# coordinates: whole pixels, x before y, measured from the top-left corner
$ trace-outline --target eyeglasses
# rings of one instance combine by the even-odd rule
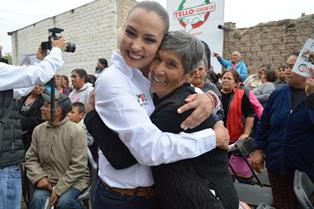
[[[295,64],[291,64],[287,63],[286,62],[285,69],[292,69],[294,65]]]

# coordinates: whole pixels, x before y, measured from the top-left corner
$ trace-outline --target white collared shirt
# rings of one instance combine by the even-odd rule
[[[154,106],[151,95],[150,88],[150,82],[145,78],[140,70],[128,67],[125,63],[119,52],[114,52],[112,58],[112,64],[101,76],[96,82],[95,93],[96,91],[96,110],[106,125],[111,129],[118,133],[120,138],[140,164],[137,164],[125,169],[117,170],[112,167],[100,151],[99,164],[99,177],[111,187],[124,188],[135,188],[139,186],[145,187],[153,185],[153,180],[150,168],[147,166],[159,165],[163,163],[169,163],[180,160],[196,157],[216,147],[215,133],[211,128],[190,134],[182,132],[179,134],[174,134],[160,131],[151,121],[149,116],[154,110]]]
[[[57,70],[61,68],[63,64],[62,56],[62,52],[60,48],[53,47],[49,55],[47,55],[43,61],[38,64],[26,66],[16,66],[10,65],[0,62],[0,91],[12,89],[16,89],[14,92],[14,97],[24,96],[25,92],[29,92],[24,89],[19,90],[20,88],[24,88],[31,87],[37,84],[44,84],[48,82],[55,74]]]

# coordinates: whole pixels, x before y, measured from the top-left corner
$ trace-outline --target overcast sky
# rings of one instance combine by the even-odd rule
[[[294,19],[300,17],[303,12],[306,14],[314,14],[314,0],[300,0],[296,1],[290,0],[225,0],[225,15],[224,22],[235,22],[237,27],[250,27],[258,24],[258,23],[284,19]],[[9,0],[2,4],[1,3],[0,12],[0,43],[4,48],[5,52],[11,52],[11,40],[7,33],[8,32],[16,30],[49,17],[57,15],[61,13],[93,1],[94,0]],[[167,0],[157,0],[165,7]]]

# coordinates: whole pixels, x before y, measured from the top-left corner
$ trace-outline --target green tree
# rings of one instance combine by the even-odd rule
[[[12,63],[12,55],[9,53],[5,53],[3,57],[3,58],[7,59],[10,64]]]

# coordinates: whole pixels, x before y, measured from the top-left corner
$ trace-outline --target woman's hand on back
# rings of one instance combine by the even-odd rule
[[[204,93],[200,94],[194,94],[187,97],[185,101],[188,102],[182,106],[177,110],[179,114],[186,111],[191,109],[195,109],[188,118],[187,118],[180,124],[181,128],[185,130],[194,128],[196,127],[206,120],[212,113],[214,108],[215,108],[209,96]]]
[[[213,127],[216,137],[216,147],[218,147],[222,149],[227,151],[229,147],[230,135],[229,137],[228,129],[224,127],[223,121],[219,121],[214,125],[214,129]]]

